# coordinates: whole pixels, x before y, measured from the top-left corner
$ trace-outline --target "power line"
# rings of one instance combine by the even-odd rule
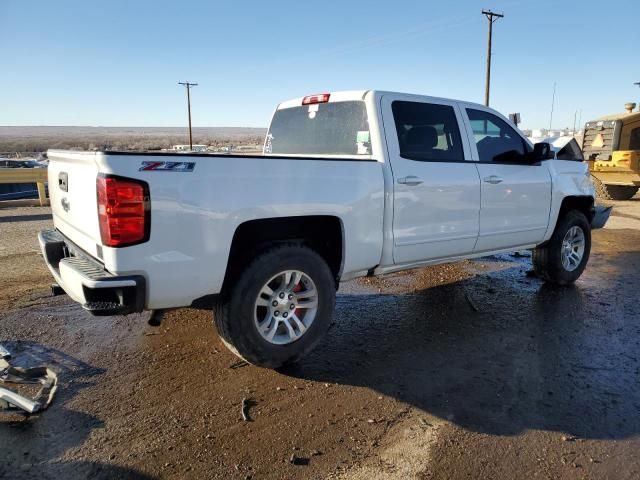
[[[190,88],[199,84],[195,83],[192,83],[188,82],[179,82],[177,83],[186,87],[187,94],[188,108],[188,115],[189,137],[189,145],[191,151],[193,149],[192,132],[191,116],[190,99]]]
[[[490,10],[482,10],[482,14],[486,16],[489,22],[488,38],[487,59],[486,73],[485,96],[485,105],[489,107],[490,87],[491,66],[492,48],[492,33],[493,23],[498,19],[504,17],[504,14],[495,13]]]

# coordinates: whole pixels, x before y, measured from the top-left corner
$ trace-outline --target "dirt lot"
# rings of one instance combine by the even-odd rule
[[[640,477],[640,303],[637,296],[640,274],[640,199],[619,203],[607,229],[595,232],[591,263],[574,288],[553,288],[528,275],[530,257],[506,255],[343,284],[339,292],[335,325],[321,346],[298,365],[278,372],[244,365],[225,349],[214,330],[210,312],[184,309],[168,313],[161,327],[148,327],[145,316],[94,318],[64,297],[49,297],[50,278],[37,251],[36,231],[51,224],[47,208],[0,209],[0,341],[15,354],[17,365],[50,364],[58,370],[62,387],[50,409],[35,417],[0,416],[0,478],[77,479],[94,478],[324,478],[351,479],[548,478],[631,479]],[[251,402],[250,423],[241,420],[240,406],[244,397]]]

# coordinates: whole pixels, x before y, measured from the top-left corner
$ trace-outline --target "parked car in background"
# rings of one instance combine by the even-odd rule
[[[42,168],[47,166],[44,165],[35,160],[31,159],[24,160],[18,159],[0,159],[0,168]]]

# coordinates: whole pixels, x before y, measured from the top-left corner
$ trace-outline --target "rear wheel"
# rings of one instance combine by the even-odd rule
[[[242,273],[226,297],[214,310],[215,323],[222,339],[229,349],[238,356],[255,365],[272,368],[297,361],[314,347],[325,334],[332,320],[335,303],[335,282],[331,272],[325,261],[311,249],[293,244],[286,244],[269,249],[257,257]]]
[[[575,210],[570,210],[563,217],[559,219],[552,237],[544,246],[534,249],[532,258],[535,273],[541,278],[549,282],[564,285],[570,284],[576,281],[584,270],[589,259],[591,243],[591,232],[590,225],[586,217],[582,212]]]

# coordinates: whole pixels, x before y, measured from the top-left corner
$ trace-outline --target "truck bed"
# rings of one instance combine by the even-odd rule
[[[275,217],[336,216],[344,226],[345,259],[341,271],[344,278],[361,273],[377,265],[380,260],[383,238],[384,182],[381,163],[375,160],[333,157],[220,155],[153,152],[86,152],[49,150],[49,186],[55,227],[62,235],[114,275],[143,275],[154,280],[148,282],[146,308],[161,308],[191,305],[195,299],[218,292],[222,285],[234,232],[244,222]],[[102,245],[97,212],[96,179],[99,174],[110,175],[145,181],[149,186],[151,231],[148,242],[116,249]]]

